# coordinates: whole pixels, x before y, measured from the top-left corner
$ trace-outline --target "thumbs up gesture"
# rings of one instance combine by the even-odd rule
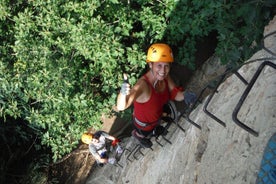
[[[128,80],[127,74],[124,73],[123,75],[124,81],[122,85],[121,84],[121,88],[120,93],[123,95],[128,95],[130,90],[130,86]]]

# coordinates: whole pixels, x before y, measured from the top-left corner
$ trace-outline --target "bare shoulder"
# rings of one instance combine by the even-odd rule
[[[134,86],[133,89],[134,90],[136,91],[137,97],[136,95],[136,100],[139,102],[143,102],[147,101],[151,92],[147,82],[146,81],[143,77],[141,77]]]
[[[168,75],[167,78],[169,89],[172,90],[176,85],[172,78]]]
[[[146,81],[142,76],[141,78],[139,78],[135,85],[133,87],[134,90],[140,94],[146,91],[149,91],[149,87],[147,82]]]
[[[145,77],[140,77],[142,78],[139,78],[135,86],[137,85],[138,86],[144,88],[144,87],[148,88],[148,84],[144,78]]]

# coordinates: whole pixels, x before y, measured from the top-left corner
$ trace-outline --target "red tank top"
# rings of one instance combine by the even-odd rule
[[[142,122],[148,123],[148,124],[152,123],[155,124],[160,118],[163,112],[163,107],[168,101],[170,97],[170,96],[167,79],[166,81],[165,79],[165,88],[163,92],[156,92],[146,76],[145,74],[144,76],[145,80],[148,84],[148,85],[151,89],[151,93],[150,97],[148,101],[144,103],[140,103],[136,101],[134,103],[134,116],[139,120]],[[155,128],[150,126],[146,128],[143,129],[150,129]]]

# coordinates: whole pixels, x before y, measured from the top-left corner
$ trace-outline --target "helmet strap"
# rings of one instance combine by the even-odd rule
[[[152,64],[150,67],[150,71],[154,80],[155,80],[153,84],[153,87],[155,90],[158,80],[159,79],[155,79],[154,72],[153,74],[152,65],[154,64],[150,63],[148,64]]]
[[[156,87],[156,83],[157,85],[158,80],[154,80],[156,81],[153,83],[154,90]]]

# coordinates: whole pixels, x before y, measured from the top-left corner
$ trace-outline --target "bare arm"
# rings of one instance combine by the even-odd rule
[[[100,154],[97,154],[93,155],[95,159],[99,161],[101,163],[107,163],[108,161],[108,159],[106,158],[102,158],[98,155]]]
[[[117,139],[116,138],[112,136],[105,132],[103,132],[102,135],[106,138],[113,141],[113,140]]]
[[[168,84],[170,92],[176,87],[176,85],[170,76],[168,76],[167,81],[168,79]],[[177,92],[176,96],[174,100],[179,101],[183,101],[184,99],[184,95],[183,91],[178,91],[178,94]]]

